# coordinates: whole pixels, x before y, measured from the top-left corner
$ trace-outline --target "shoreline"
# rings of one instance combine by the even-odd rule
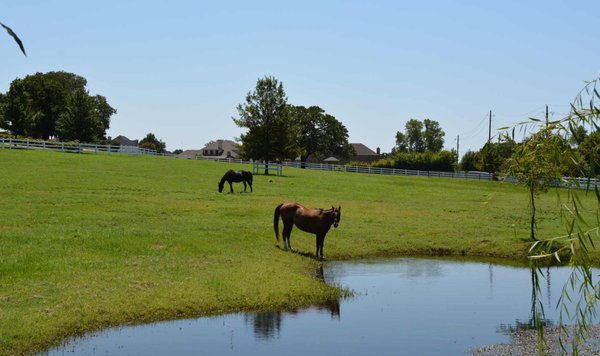
[[[471,355],[481,356],[526,355],[533,355],[538,354],[538,333],[537,329],[532,329],[528,330],[521,330],[514,332],[509,335],[511,339],[510,343],[506,343],[487,345],[469,350]],[[553,326],[544,328],[544,337],[546,344],[544,354],[549,355],[564,355],[565,353],[561,347],[559,337],[563,336],[563,342],[568,354],[572,354],[572,336],[576,326],[571,325],[566,327],[568,334],[566,337],[560,326]],[[579,354],[588,355],[600,355],[600,325],[592,325],[588,327],[588,331],[585,342],[581,340],[578,349]]]

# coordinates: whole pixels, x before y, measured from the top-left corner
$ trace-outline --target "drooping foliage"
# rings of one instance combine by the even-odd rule
[[[600,77],[587,83],[571,105],[571,112],[567,117],[551,122],[543,123],[537,118],[523,126],[538,125],[531,137],[518,146],[509,161],[507,172],[517,178],[517,181],[528,188],[531,222],[530,238],[534,240],[530,249],[535,293],[540,293],[537,261],[553,258],[560,262],[568,260],[573,269],[570,277],[564,287],[559,303],[560,308],[561,342],[564,352],[568,351],[563,339],[566,332],[565,324],[576,324],[576,329],[570,347],[573,354],[578,354],[578,348],[588,335],[588,326],[596,322],[599,284],[594,276],[588,251],[594,248],[600,236],[600,189],[596,181],[591,179],[580,179],[587,173],[595,171],[598,149],[596,138],[590,138],[586,146],[584,138],[579,145],[573,143],[573,137],[581,137],[581,127],[591,127],[593,131],[588,137],[594,137],[598,131],[600,119],[599,94],[597,87]],[[560,211],[566,234],[560,236],[538,236],[536,229],[536,200],[539,193],[552,187],[556,189]],[[543,354],[544,344],[543,306],[536,304],[536,315],[539,334],[539,350]],[[584,206],[580,198],[581,194],[594,194],[596,198],[594,206]]]

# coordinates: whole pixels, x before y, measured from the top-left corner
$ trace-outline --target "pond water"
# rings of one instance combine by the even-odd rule
[[[49,351],[49,355],[133,355],[142,354],[165,355],[169,354],[186,355],[311,355],[419,354],[436,355],[463,354],[476,347],[510,341],[508,333],[512,330],[532,325],[532,282],[530,269],[503,266],[485,263],[460,262],[431,259],[401,258],[402,259],[349,262],[330,262],[325,265],[322,278],[327,282],[352,289],[357,295],[328,305],[315,306],[301,310],[234,314],[110,329],[70,341],[61,347]],[[562,288],[570,273],[568,268],[551,267],[542,269],[544,277],[540,282],[542,293],[536,296],[543,302],[547,322],[557,324],[559,316],[556,306]]]

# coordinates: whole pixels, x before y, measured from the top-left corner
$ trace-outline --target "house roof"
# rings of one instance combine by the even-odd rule
[[[137,140],[132,140],[122,135],[120,135],[112,139],[122,145],[127,146],[137,146],[139,141]]]
[[[351,144],[354,148],[356,152],[356,156],[377,156],[377,153],[372,150],[363,144],[361,143],[351,143]]]
[[[177,157],[184,158],[194,158],[199,155],[202,155],[202,150],[186,150],[177,155]]]
[[[237,151],[239,148],[238,144],[233,141],[229,140],[225,140],[219,139],[219,140],[208,142],[210,143],[206,144],[203,150],[222,150],[226,152],[229,151]]]

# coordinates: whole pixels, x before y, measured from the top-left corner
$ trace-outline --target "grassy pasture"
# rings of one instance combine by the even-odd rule
[[[329,259],[353,259],[371,256],[465,256],[472,259],[486,257],[523,261],[529,246],[528,234],[527,193],[522,187],[496,182],[390,176],[316,171],[284,168],[284,177],[255,175],[253,193],[241,193],[242,183],[234,184],[235,194],[217,193],[217,182],[226,169],[251,169],[246,165],[126,155],[83,155],[36,151],[0,150],[0,301],[0,355],[42,350],[69,336],[112,325],[153,321],[234,311],[294,307],[338,297],[340,292],[314,278],[314,272],[319,263],[307,255],[315,252],[315,237],[296,230],[292,231],[291,245],[301,253],[287,253],[277,247],[273,229],[273,212],[276,205],[285,201],[298,201],[310,207],[343,206],[340,227],[329,232],[325,241],[324,255]],[[540,237],[564,234],[555,194],[549,192],[538,201]],[[593,207],[592,196],[582,199]]]

